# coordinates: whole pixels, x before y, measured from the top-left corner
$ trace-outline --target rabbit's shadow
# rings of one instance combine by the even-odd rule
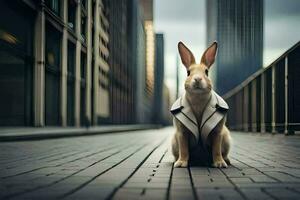
[[[212,161],[212,155],[211,151],[207,150],[207,151],[202,148],[199,146],[196,147],[198,148],[191,149],[189,150],[190,154],[189,161],[189,166],[192,167],[211,167]]]

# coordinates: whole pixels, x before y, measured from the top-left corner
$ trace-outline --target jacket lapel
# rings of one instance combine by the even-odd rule
[[[181,104],[183,108],[182,107],[182,112],[195,124],[197,124],[197,120],[194,114],[193,113],[193,112],[190,105],[185,97],[185,95],[183,95],[183,97],[181,99]]]
[[[202,121],[201,123],[201,127],[199,131],[201,132],[201,137],[203,145],[206,146],[207,144],[207,138],[208,136],[211,132],[218,124],[221,120],[223,120],[229,107],[225,101],[213,91],[212,92],[212,96],[210,101],[203,115]]]
[[[185,95],[183,95],[183,96],[176,100],[174,104],[173,104],[171,108],[171,112],[177,120],[179,120],[186,128],[190,130],[195,137],[197,142],[199,139],[199,131],[197,121],[192,111],[190,106],[185,98]]]
[[[213,115],[216,110],[216,106],[217,102],[216,97],[213,92],[210,99],[210,100],[203,113],[201,122],[200,129],[201,131],[201,129],[207,120]]]

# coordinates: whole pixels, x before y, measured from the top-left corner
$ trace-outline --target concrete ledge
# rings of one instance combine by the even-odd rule
[[[68,137],[83,136],[95,135],[100,134],[105,134],[119,132],[133,131],[151,129],[156,129],[162,127],[159,125],[149,124],[145,124],[139,125],[112,125],[96,126],[85,128],[87,127],[74,128],[76,127],[30,127],[8,128],[0,128],[0,142],[20,141],[29,140],[38,140],[56,138]]]

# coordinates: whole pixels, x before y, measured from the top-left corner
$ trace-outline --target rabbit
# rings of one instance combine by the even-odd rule
[[[203,153],[207,152],[211,158],[211,163],[213,167],[222,168],[226,168],[230,163],[228,155],[230,150],[231,140],[230,132],[225,124],[226,120],[226,113],[229,108],[227,104],[212,88],[212,83],[208,76],[209,71],[215,60],[217,52],[218,46],[217,42],[213,42],[206,50],[202,56],[200,64],[196,64],[194,56],[190,50],[181,42],[178,43],[178,48],[181,60],[187,71],[187,77],[185,81],[185,92],[173,105],[170,112],[174,115],[173,122],[176,131],[172,139],[172,152],[176,161],[173,167],[186,167],[189,165],[191,149],[196,146],[201,146]]]

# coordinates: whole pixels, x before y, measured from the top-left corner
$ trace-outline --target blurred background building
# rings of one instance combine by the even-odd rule
[[[216,66],[212,68],[212,76],[216,90],[222,95],[242,82],[248,77],[262,67],[263,59],[263,0],[231,0],[227,1],[217,0],[206,0],[206,7],[207,45],[210,45],[215,39],[219,44],[219,48],[216,62]]]
[[[104,124],[168,123],[169,95],[168,88],[164,85],[163,42],[163,36],[159,35],[158,44],[155,43],[155,32],[153,26],[153,0],[66,0],[62,1],[57,0],[0,1],[0,91],[1,95],[0,104],[0,126],[86,126]],[[165,113],[160,117],[153,117],[158,108],[161,108],[160,113]]]
[[[164,74],[165,69],[164,58],[165,57],[164,52],[164,35],[162,34],[156,34],[155,37],[155,51],[156,55],[154,72],[155,76],[154,83],[154,107],[153,118],[151,119],[157,123],[161,122],[162,124],[167,125],[168,125],[171,120],[171,116],[169,110],[164,108],[170,108],[171,105],[169,103],[170,95],[167,87],[164,82]]]
[[[111,112],[108,119],[108,123],[132,123],[134,119],[133,112],[133,82],[134,77],[133,70],[129,64],[128,60],[130,55],[128,50],[129,48],[127,40],[130,36],[128,33],[129,24],[133,21],[129,21],[131,17],[127,7],[131,7],[131,5],[127,5],[127,0],[113,0],[111,1],[107,1],[108,5],[110,26],[109,31],[110,38],[109,47],[110,55],[109,59],[110,71],[110,98],[109,107]]]

